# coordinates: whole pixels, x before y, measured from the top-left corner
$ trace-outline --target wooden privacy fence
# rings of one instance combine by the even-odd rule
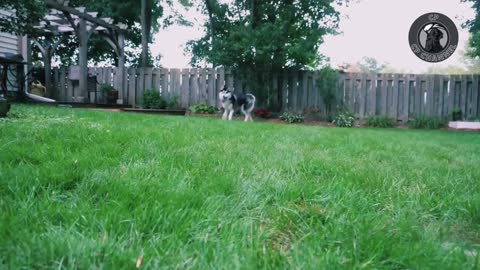
[[[248,80],[235,78],[227,68],[202,68],[179,69],[153,68],[126,68],[121,79],[117,68],[89,68],[90,77],[87,91],[82,93],[74,77],[75,69],[62,67],[53,69],[54,98],[62,102],[75,102],[106,103],[101,91],[102,84],[108,84],[119,90],[119,104],[141,106],[144,90],[154,89],[160,92],[162,96],[168,99],[176,99],[180,107],[186,108],[194,104],[203,103],[218,107],[218,93],[224,85],[232,89],[237,93],[253,92],[259,96],[258,105],[274,105],[282,111],[304,112],[308,108],[316,108],[325,113],[326,105],[324,101],[325,85],[321,80],[320,73],[316,71],[286,71],[271,76],[271,84],[262,94],[249,86]],[[344,109],[354,113],[359,118],[364,118],[370,115],[381,115],[404,121],[420,115],[448,117],[455,108],[460,109],[465,118],[480,117],[479,86],[480,75],[432,75],[343,73],[330,91],[336,96],[331,105],[333,112]]]
[[[216,68],[196,69],[198,68],[184,69],[148,68],[125,68],[123,79],[119,77],[120,73],[117,68],[113,67],[97,68],[89,68],[88,72],[90,77],[87,91],[82,92],[77,79],[70,75],[76,73],[76,67],[71,68],[61,67],[59,68],[54,68],[52,73],[54,90],[53,98],[61,102],[72,102],[105,103],[105,100],[101,90],[103,84],[107,84],[112,86],[119,91],[119,98],[118,103],[126,105],[137,106],[141,106],[144,92],[150,89],[154,89],[160,92],[162,96],[168,99],[176,99],[179,106],[185,108],[198,103],[207,103],[213,106],[218,106],[217,99],[217,94],[225,84],[233,89],[233,78],[230,72],[222,68]]]
[[[338,105],[342,105],[358,117],[363,118],[370,115],[378,115],[387,116],[404,122],[413,117],[424,115],[428,116],[449,117],[454,109],[461,109],[464,118],[474,118],[479,117],[479,75],[438,75],[372,74],[345,74],[342,78],[338,94],[340,97]]]

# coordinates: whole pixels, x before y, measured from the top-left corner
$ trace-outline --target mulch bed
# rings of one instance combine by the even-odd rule
[[[185,115],[186,111],[187,110],[171,109],[147,109],[129,108],[123,108],[122,111],[127,112],[143,113],[152,114],[158,114],[177,115]]]
[[[305,122],[290,124],[293,125],[300,125],[313,126],[332,127],[336,127],[334,123],[322,121],[303,121]],[[278,124],[288,124],[288,123],[277,118],[263,119],[265,118],[255,118],[254,121],[257,122],[266,122]],[[194,114],[187,112],[186,116],[203,117],[217,118],[221,118],[223,114]],[[456,131],[475,132],[480,132],[480,131],[476,130],[469,130],[451,129],[453,128],[441,128],[440,130]],[[398,125],[392,128],[395,129],[412,129],[405,125]],[[244,121],[244,116],[234,116],[232,120],[240,121]],[[364,125],[358,125],[353,128],[373,128],[368,126]]]

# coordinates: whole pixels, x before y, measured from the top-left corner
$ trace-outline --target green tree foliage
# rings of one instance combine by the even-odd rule
[[[333,3],[341,4],[347,1],[321,0],[302,0],[294,1],[258,0],[223,2],[216,0],[201,0],[199,6],[209,19],[205,24],[206,32],[204,37],[189,42],[187,48],[192,54],[191,64],[197,65],[204,63],[227,66],[247,76],[249,81],[254,84],[254,88],[262,88],[263,93],[267,87],[268,75],[285,68],[295,68],[316,67],[322,59],[318,52],[324,36],[329,33],[335,33],[339,20],[339,13],[334,9]]]
[[[42,18],[43,18],[47,10],[45,4],[44,0],[2,0],[0,3],[0,9],[12,14],[0,14],[0,31],[9,33],[18,34],[29,34],[34,32],[33,26]]]
[[[137,0],[125,0],[121,1],[113,0],[70,0],[69,5],[76,7],[84,6],[89,11],[96,11],[100,17],[109,17],[113,19],[113,24],[122,23],[127,25],[126,38],[126,51],[127,63],[133,64],[137,64],[139,60],[141,50],[137,50],[132,48],[139,48],[142,42],[142,34],[141,3]],[[0,3],[0,9],[11,10],[16,10],[12,16],[0,16],[0,31],[21,34],[36,35],[35,31],[33,27],[45,16],[47,10],[45,0],[2,0]],[[173,9],[174,0],[147,0],[148,9],[146,20],[143,21],[149,33],[144,34],[147,38],[148,43],[152,43],[152,37],[162,26],[166,27],[174,23],[188,24],[174,9],[168,17],[163,17],[164,13],[164,7],[168,7]],[[88,54],[91,62],[96,63],[107,61],[115,63],[116,57],[114,50],[99,35],[92,35],[89,41],[89,47]],[[77,51],[78,43],[77,38],[73,35],[68,35],[58,48],[56,53],[64,65],[74,64],[77,60]],[[189,6],[188,0],[180,0],[177,2],[184,6]],[[153,57],[149,54],[148,56],[149,64],[153,63]]]
[[[126,46],[130,48],[135,47],[140,47],[142,39],[141,18],[141,5],[139,0],[125,0],[121,1],[111,0],[71,0],[70,5],[75,6],[83,6],[88,7],[88,10],[99,12],[99,16],[113,18],[113,24],[122,23],[127,25],[126,37]],[[98,35],[92,35],[89,41],[89,49],[88,54],[91,61],[95,63],[107,61],[112,61],[115,65],[116,57],[113,48]],[[159,0],[149,0],[151,5],[151,15],[150,19],[147,23],[151,25],[151,29],[148,35],[148,42],[152,42],[151,36],[159,30],[160,26],[160,19],[163,14],[163,7]],[[68,40],[59,47],[58,54],[63,61],[67,63],[76,61],[76,56],[77,40],[75,36],[70,36]],[[126,54],[128,64],[138,64],[139,58],[140,50],[136,50],[132,51],[127,49]]]
[[[469,20],[462,26],[470,30],[471,35],[469,40],[469,44],[470,48],[468,51],[468,55],[473,58],[476,57],[480,56],[480,0],[462,0],[462,2],[471,2],[472,4],[472,8],[476,11],[476,15],[474,19],[470,20]]]

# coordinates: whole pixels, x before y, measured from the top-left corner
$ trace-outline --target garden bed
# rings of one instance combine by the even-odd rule
[[[158,114],[177,115],[184,115],[186,114],[186,110],[182,109],[149,109],[131,108],[125,108],[121,111],[128,112],[142,113],[153,114]]]
[[[222,115],[223,114],[215,114],[199,113],[193,113],[189,111],[187,111],[186,114],[186,116],[190,116],[207,117],[220,117],[221,119]]]

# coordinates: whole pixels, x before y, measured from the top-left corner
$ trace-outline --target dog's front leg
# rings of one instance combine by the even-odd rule
[[[229,120],[232,120],[233,115],[234,111],[232,108],[229,113]]]
[[[224,110],[224,112],[222,116],[223,121],[224,120],[227,120],[228,115],[228,111],[225,107]]]

